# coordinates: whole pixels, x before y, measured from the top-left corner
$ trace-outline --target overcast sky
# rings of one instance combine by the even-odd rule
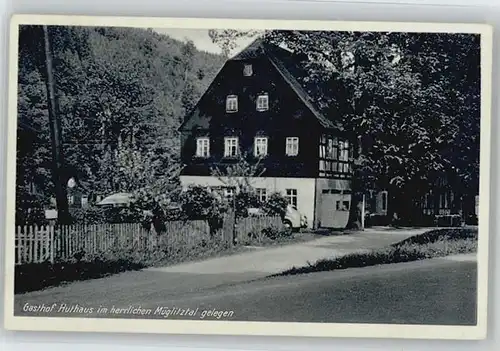
[[[160,33],[165,34],[173,38],[181,41],[192,40],[195,46],[200,50],[207,51],[207,52],[221,54],[221,49],[217,44],[213,44],[208,34],[208,29],[183,29],[161,28],[153,29]],[[253,41],[253,38],[243,38],[238,41],[238,47],[231,53],[234,54],[240,51]]]

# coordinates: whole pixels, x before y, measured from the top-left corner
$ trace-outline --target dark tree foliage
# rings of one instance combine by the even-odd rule
[[[269,216],[278,216],[284,219],[286,212],[288,204],[289,204],[288,199],[283,196],[283,194],[276,192],[271,194],[267,200],[262,206],[265,214]]]
[[[180,194],[180,201],[183,213],[186,219],[191,220],[206,220],[210,228],[210,233],[212,237],[216,234],[217,230],[222,229],[224,214],[228,212],[229,204],[226,199],[224,199],[217,194],[206,187],[202,186],[191,186]]]
[[[185,115],[206,89],[224,62],[223,56],[197,51],[192,43],[183,43],[151,30],[125,28],[51,27],[54,56],[54,67],[63,136],[63,149],[66,162],[64,169],[66,179],[74,177],[89,189],[101,194],[131,190],[132,182],[124,178],[123,166],[124,160],[134,169],[128,172],[129,176],[147,172],[160,179],[179,164],[179,141],[177,130]],[[52,194],[50,138],[48,123],[46,92],[40,67],[43,63],[41,27],[33,26],[23,26],[20,32],[19,49],[18,104],[17,208],[20,213],[32,207],[41,208],[46,205]],[[146,164],[151,165],[150,169],[138,169]]]
[[[258,196],[255,192],[250,190],[242,191],[237,192],[234,196],[234,207],[235,215],[237,219],[241,218],[248,217],[248,208],[260,208],[262,205]]]

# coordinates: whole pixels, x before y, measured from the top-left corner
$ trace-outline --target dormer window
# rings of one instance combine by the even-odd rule
[[[253,68],[251,64],[245,64],[243,70],[243,75],[246,76],[252,76],[253,72]]]
[[[238,110],[238,97],[235,95],[228,95],[226,99],[226,112],[237,112]]]
[[[286,140],[286,149],[285,151],[287,156],[297,156],[299,151],[299,138],[297,137],[287,137]]]
[[[256,106],[257,111],[267,111],[269,108],[269,98],[267,93],[263,93],[265,94],[261,94],[257,97]]]

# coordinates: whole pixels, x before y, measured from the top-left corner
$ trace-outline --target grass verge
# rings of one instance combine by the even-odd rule
[[[360,252],[334,258],[320,260],[313,264],[303,267],[295,267],[274,276],[292,275],[335,270],[351,268],[358,268],[370,266],[414,261],[451,255],[477,252],[477,229],[457,228],[452,228],[448,229],[443,229],[433,230],[417,236],[412,237],[382,249],[373,250],[366,252]]]
[[[14,288],[15,294],[20,294],[66,284],[71,282],[102,278],[108,276],[129,271],[135,271],[154,266],[165,266],[185,262],[193,261],[230,254],[245,249],[240,247],[235,247],[215,240],[211,242],[204,241],[198,244],[189,246],[185,245],[168,246],[151,250],[140,250],[132,248],[116,248],[93,255],[81,254],[76,254],[74,258],[68,261],[51,263],[47,262],[16,265],[15,269]]]
[[[98,258],[86,261],[66,262],[58,262],[52,263],[48,262],[27,264],[19,265],[15,267],[14,289],[16,294],[39,290],[49,287],[59,285],[68,282],[100,278],[110,275],[133,270],[139,270],[145,267],[143,264],[127,259],[121,259],[113,260]]]

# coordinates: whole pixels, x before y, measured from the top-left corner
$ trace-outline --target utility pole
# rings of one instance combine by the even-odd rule
[[[67,192],[66,186],[62,172],[64,164],[64,158],[61,146],[62,135],[58,111],[58,106],[54,78],[53,65],[53,61],[51,45],[49,29],[45,24],[43,27],[44,51],[45,73],[47,94],[49,125],[50,128],[53,163],[52,175],[55,189],[57,212],[58,212],[58,222],[61,224],[67,224],[70,218],[69,214]]]

